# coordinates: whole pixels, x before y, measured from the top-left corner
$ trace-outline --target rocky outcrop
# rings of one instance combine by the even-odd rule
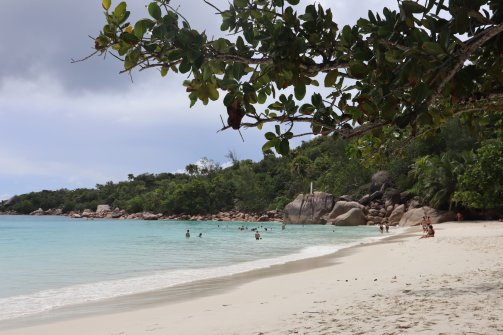
[[[399,225],[400,221],[403,216],[405,212],[405,205],[403,204],[400,205],[395,207],[394,209],[389,216],[388,221],[389,225],[394,226]]]
[[[412,208],[407,211],[402,217],[399,223],[399,225],[403,227],[410,226],[418,225],[421,223],[423,216],[429,216],[431,223],[435,224],[443,222],[450,221],[454,219],[454,213],[450,212],[441,211],[425,206],[419,208]]]
[[[38,209],[30,213],[30,215],[36,215],[40,216],[41,215],[45,215],[45,213],[43,209],[41,208]]]
[[[294,224],[324,224],[325,220],[321,218],[330,212],[334,205],[334,198],[331,194],[323,192],[315,192],[312,194],[299,194],[296,199],[287,205],[284,210],[284,222]]]
[[[145,220],[158,220],[161,216],[162,218],[162,214],[156,214],[148,212],[144,212],[143,214],[142,212],[142,219]]]
[[[362,212],[365,208],[364,206],[356,202],[350,201],[337,201],[334,206],[331,212],[327,215],[325,217],[327,224],[332,224],[334,219],[341,215],[346,213],[352,209],[354,208],[358,208],[362,210]]]
[[[182,214],[164,215],[160,213],[151,213],[147,212],[143,213],[135,213],[129,214],[124,210],[117,208],[112,211],[106,211],[94,212],[88,209],[82,212],[78,211],[73,211],[67,214],[65,214],[72,218],[99,219],[118,219],[141,220],[170,220],[193,221],[221,221],[256,222],[273,222],[271,221],[282,222],[283,212],[279,210],[274,210],[258,213],[245,213],[237,211],[220,212],[216,214],[194,215]]]
[[[96,211],[96,213],[108,212],[112,211],[111,210],[110,206],[106,204],[101,204],[103,205],[98,205]]]
[[[365,195],[361,198],[360,199],[358,202],[363,205],[365,205],[365,206],[369,204],[371,200],[370,201],[370,196],[371,195],[367,194]]]
[[[371,181],[370,192],[374,192],[379,190],[383,190],[387,188],[390,185],[391,181],[391,176],[389,171],[386,171],[382,170],[384,171],[379,171],[374,174],[371,178]]]
[[[382,197],[385,203],[385,206],[393,205],[401,203],[401,195],[399,190],[392,188],[388,188],[390,189],[385,190]]]
[[[352,208],[347,212],[343,214],[338,216],[333,220],[331,221],[333,225],[340,226],[352,226],[365,225],[366,221],[365,216],[362,209],[358,208]]]

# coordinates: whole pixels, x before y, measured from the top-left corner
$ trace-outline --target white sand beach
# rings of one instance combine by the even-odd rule
[[[503,334],[503,222],[483,222],[443,223],[435,226],[436,234],[434,238],[418,239],[422,234],[418,227],[411,228],[407,233],[378,243],[352,248],[325,259],[327,266],[317,267],[302,271],[290,271],[288,266],[282,267],[280,273],[252,279],[209,295],[197,295],[190,299],[106,314],[63,320],[22,328],[0,331],[0,335],[71,334],[76,335],[191,334],[383,334]]]

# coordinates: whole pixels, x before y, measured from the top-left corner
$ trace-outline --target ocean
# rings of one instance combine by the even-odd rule
[[[0,322],[21,317],[27,317],[58,308],[164,289],[201,280],[217,278],[265,268],[298,260],[323,256],[353,245],[372,241],[384,237],[376,227],[339,227],[319,225],[287,225],[283,231],[280,223],[161,221],[118,220],[85,220],[56,216],[0,216]],[[258,228],[263,239],[255,240],[253,228]],[[185,236],[186,230],[190,231],[190,239]]]

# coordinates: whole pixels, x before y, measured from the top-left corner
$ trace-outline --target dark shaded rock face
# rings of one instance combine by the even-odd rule
[[[390,171],[377,171],[371,178],[371,184],[370,191],[373,192],[383,189],[387,188],[391,183],[391,176],[389,172]]]
[[[312,194],[299,194],[296,199],[287,205],[284,210],[284,222],[292,224],[323,224],[327,222],[321,217],[331,212],[334,205],[334,198],[331,194],[323,192],[315,192]]]
[[[401,203],[401,196],[400,191],[396,189],[390,188],[385,191],[383,195],[383,199],[384,199],[386,203],[392,204],[392,205]]]
[[[370,195],[368,194],[366,195],[364,195],[358,202],[363,205],[367,205],[370,204]]]
[[[369,200],[371,201],[375,201],[373,200],[379,199],[383,196],[383,192],[381,191],[376,191],[370,195]]]

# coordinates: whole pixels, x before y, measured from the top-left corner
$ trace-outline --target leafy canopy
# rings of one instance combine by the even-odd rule
[[[95,40],[96,54],[112,53],[123,62],[125,72],[137,69],[156,68],[163,77],[170,72],[190,73],[189,79],[184,82],[192,106],[199,100],[204,104],[222,97],[228,113],[227,128],[253,127],[262,128],[264,123],[276,122],[275,132],[267,132],[264,152],[273,149],[282,154],[289,152],[289,140],[295,135],[291,129],[294,123],[307,122],[313,134],[333,135],[346,138],[368,133],[379,136],[384,128],[409,128],[413,135],[418,127],[438,127],[456,114],[461,114],[471,123],[482,115],[497,114],[501,120],[503,96],[503,2],[499,0],[440,0],[398,0],[399,11],[384,8],[381,15],[370,11],[367,18],[360,18],[355,25],[340,27],[334,22],[331,10],[314,3],[300,9],[299,0],[232,0],[228,9],[222,10],[207,2],[222,18],[221,29],[226,37],[210,38],[203,32],[192,29],[189,22],[166,0],[153,1],[148,6],[148,16],[133,23],[128,21],[129,12],[125,1],[112,8],[111,0],[103,0],[106,24]],[[307,95],[308,87],[326,87],[326,95],[317,92]]]

